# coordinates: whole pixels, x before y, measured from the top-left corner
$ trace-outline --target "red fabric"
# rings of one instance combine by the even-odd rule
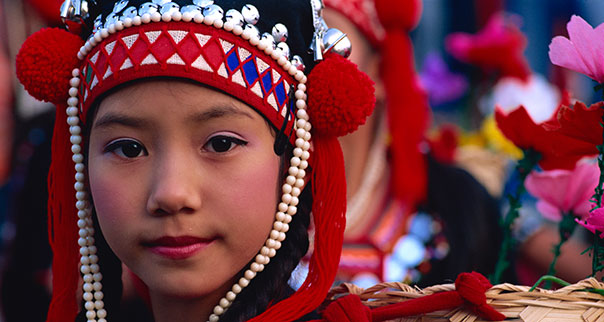
[[[339,12],[355,24],[355,25],[374,46],[379,47],[385,36],[384,30],[378,18],[374,0],[323,0],[325,7],[333,9]]]
[[[313,200],[312,213],[315,227],[314,246],[314,251],[310,259],[308,276],[303,284],[293,295],[269,308],[263,313],[249,321],[293,321],[314,310],[322,303],[334,280],[340,257],[346,220],[346,191],[343,154],[336,137],[315,137],[313,139],[312,178]]]
[[[437,293],[385,306],[375,308],[368,312],[368,308],[364,306],[357,295],[350,295],[340,298],[329,305],[324,312],[322,321],[333,322],[372,322],[385,321],[408,316],[414,316],[441,310],[452,309],[464,305],[483,318],[492,321],[500,321],[505,319],[505,315],[498,312],[487,304],[485,292],[492,286],[484,276],[476,272],[470,273],[461,273],[455,281],[456,290]]]
[[[509,76],[518,78],[526,82],[530,73],[530,69],[528,63],[524,57],[523,52],[526,46],[526,38],[516,26],[506,21],[502,15],[499,14],[492,17],[486,27],[474,35],[460,32],[450,34],[445,41],[445,46],[450,53],[456,58],[461,61],[478,66],[487,70],[493,70],[497,72],[499,77]]]
[[[309,115],[313,125],[313,133],[322,136],[343,136],[356,130],[360,125],[364,124],[366,119],[372,112],[375,105],[373,82],[366,74],[359,71],[356,65],[347,59],[335,53],[330,53],[325,56],[323,61],[314,68],[308,76],[308,97]]]
[[[545,170],[558,169],[573,169],[577,161],[586,155],[597,153],[593,144],[560,134],[556,131],[547,131],[545,127],[550,128],[555,127],[555,121],[551,120],[540,124],[535,123],[523,106],[521,106],[506,115],[498,106],[495,111],[495,119],[499,128],[507,139],[511,140],[517,147],[524,149],[533,149],[541,153],[541,159],[538,164]]]
[[[393,192],[396,199],[406,202],[410,205],[415,205],[425,200],[427,189],[427,167],[424,155],[420,150],[420,145],[424,140],[424,134],[429,124],[429,109],[427,95],[421,87],[414,69],[413,53],[411,41],[407,34],[402,32],[388,32],[382,51],[382,65],[381,72],[386,93],[388,117],[391,139],[391,155]]]
[[[29,3],[39,12],[49,25],[58,26],[62,24],[62,20],[60,16],[60,7],[64,0],[28,0]]]
[[[84,41],[77,36],[59,28],[45,28],[31,35],[23,44],[16,58],[17,76],[28,92],[37,99],[58,104],[65,104],[68,97],[69,81],[72,77],[72,70],[78,66],[77,54]]]
[[[380,22],[386,30],[411,30],[417,25],[421,16],[422,6],[422,2],[418,0],[375,0],[375,5]]]

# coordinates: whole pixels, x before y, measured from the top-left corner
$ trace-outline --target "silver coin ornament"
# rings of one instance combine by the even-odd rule
[[[277,43],[276,50],[281,52],[281,54],[287,58],[289,61],[290,53],[290,49],[288,45],[284,42]]]
[[[254,36],[258,38],[260,38],[260,33],[258,29],[258,28],[251,24],[246,24],[243,31],[249,33],[251,39]]]
[[[277,23],[272,29],[272,37],[273,35],[275,41],[278,42],[283,42],[287,41],[288,37],[288,30],[286,26],[281,23]]]
[[[194,16],[199,13],[199,14],[203,14],[203,9],[200,7],[196,5],[188,5],[184,6],[180,9],[182,14],[189,13],[192,15],[190,16]]]
[[[219,20],[223,19],[224,15],[224,11],[221,7],[217,5],[211,4],[203,9],[203,15],[208,18],[211,18],[215,20]]]
[[[154,13],[159,11],[160,6],[159,5],[152,2],[145,2],[139,6],[139,11],[138,9],[139,16],[143,16],[144,14],[148,14],[150,15]]]
[[[209,6],[214,4],[214,1],[212,0],[193,0],[193,4],[198,6],[202,8],[205,8]]]
[[[122,13],[120,20],[123,21],[128,18],[132,19],[138,15],[138,10],[133,6],[126,8]]]
[[[254,25],[259,21],[260,15],[258,9],[254,6],[250,4],[245,4],[241,11],[241,12],[246,23]]]
[[[129,2],[129,0],[118,0],[114,5],[113,9],[113,13],[119,13],[128,6]]]
[[[161,7],[162,6],[165,4],[172,2],[172,0],[152,0],[152,4],[153,3]]]
[[[95,33],[99,30],[103,28],[103,26],[102,15],[100,15],[96,17],[93,23],[93,29],[92,33],[94,34]]]
[[[176,12],[180,12],[180,7],[177,3],[171,2],[164,4],[160,7],[160,14],[164,15],[165,14],[171,15]]]
[[[294,66],[299,70],[303,72],[304,72],[305,68],[305,66],[302,58],[298,55],[295,55],[292,57],[291,64]]]
[[[352,45],[346,34],[335,28],[329,28],[325,33],[323,37],[323,42],[324,54],[329,52],[333,52],[338,54],[346,58],[351,54]]]
[[[264,32],[261,37],[261,41],[271,45],[273,49],[276,47],[276,43],[274,38],[273,35],[267,32]]]
[[[113,12],[109,14],[105,20],[104,28],[109,28],[109,26],[115,24],[119,19],[119,17]]]
[[[87,19],[89,16],[89,10],[88,1],[84,0],[81,1],[80,13],[80,17],[83,19]]]
[[[244,20],[243,16],[238,10],[234,9],[230,9],[226,12],[225,16],[226,22],[231,22],[235,25],[244,26]]]

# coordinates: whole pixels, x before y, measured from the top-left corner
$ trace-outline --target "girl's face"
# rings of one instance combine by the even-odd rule
[[[280,183],[279,169],[280,159],[273,151],[274,138],[265,120],[247,105],[221,92],[182,81],[154,80],[131,85],[107,96],[101,103],[92,124],[89,145],[89,184],[100,227],[109,245],[119,258],[148,285],[152,296],[189,299],[215,294],[223,296],[233,284],[237,274],[256,254],[264,243],[271,229],[277,203],[277,188]]]

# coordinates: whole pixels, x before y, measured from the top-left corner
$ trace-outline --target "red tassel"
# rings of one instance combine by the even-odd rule
[[[318,137],[314,136],[313,141],[312,175],[313,203],[312,213],[314,218],[315,232],[314,251],[309,263],[309,273],[305,281],[298,291],[288,298],[271,307],[262,314],[249,321],[293,321],[312,311],[322,303],[334,280],[338,267],[342,244],[345,225],[346,199],[346,190],[343,154],[336,137]]]
[[[427,192],[427,168],[424,155],[420,150],[420,145],[424,140],[424,135],[429,123],[429,108],[427,100],[427,96],[421,87],[415,74],[411,40],[404,32],[388,32],[382,48],[382,68],[381,73],[386,92],[389,123],[391,137],[392,175],[393,192],[396,198],[412,205],[424,201]]]
[[[48,215],[49,240],[53,253],[53,262],[52,266],[53,276],[53,294],[47,317],[47,322],[57,322],[74,321],[78,310],[78,306],[76,296],[79,277],[79,248],[78,241],[77,212],[74,185],[75,172],[74,163],[71,159],[71,145],[69,139],[69,127],[67,123],[65,110],[67,106],[64,104],[57,107],[52,144],[51,164],[49,173],[48,184],[49,188]]]

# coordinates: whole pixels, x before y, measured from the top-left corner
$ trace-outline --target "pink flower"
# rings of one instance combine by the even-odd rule
[[[584,220],[580,220],[576,219],[577,222],[584,227],[596,235],[596,230],[600,233],[599,237],[604,239],[604,208],[598,208],[591,212],[588,217]]]
[[[543,216],[549,219],[557,221],[561,220],[563,215],[571,211],[575,216],[583,218],[587,217],[591,208],[590,197],[594,192],[594,188],[597,186],[600,172],[596,163],[583,163],[579,162],[574,170],[556,170],[537,172],[532,172],[526,179],[525,186],[528,192],[539,199],[537,203],[537,208]]]
[[[570,39],[560,36],[555,36],[549,46],[549,56],[552,63],[559,66],[573,70],[586,75],[600,83],[604,82],[604,24],[600,24],[595,29],[579,16],[573,15],[567,25],[567,29]]]

